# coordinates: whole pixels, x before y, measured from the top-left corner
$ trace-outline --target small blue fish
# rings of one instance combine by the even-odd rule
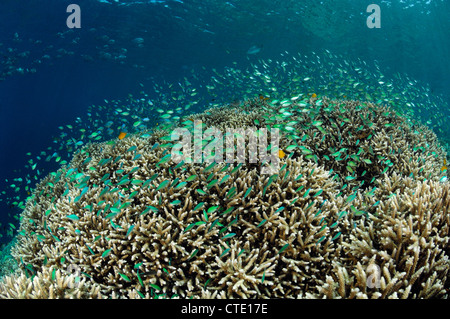
[[[261,50],[263,48],[256,45],[254,45],[250,47],[247,52],[248,55],[251,55],[259,53]]]

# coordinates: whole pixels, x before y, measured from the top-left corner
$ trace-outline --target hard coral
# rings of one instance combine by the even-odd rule
[[[445,156],[431,131],[406,120],[382,106],[354,101],[335,101],[324,98],[305,101],[259,102],[262,108],[215,108],[192,117],[208,126],[228,127],[275,126],[282,132],[280,146],[288,155],[282,158],[276,174],[266,175],[260,173],[261,164],[231,163],[170,163],[169,127],[148,138],[129,136],[114,143],[91,144],[75,153],[69,166],[63,167],[40,182],[23,212],[18,241],[11,252],[22,268],[22,275],[6,277],[0,288],[1,297],[37,297],[41,296],[134,298],[161,296],[187,298],[298,298],[415,298],[448,297],[449,184],[440,182],[439,160]],[[74,268],[82,279],[83,290],[71,291],[52,286],[48,280],[50,271],[68,277]]]

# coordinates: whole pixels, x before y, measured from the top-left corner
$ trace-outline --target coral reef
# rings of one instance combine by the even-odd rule
[[[101,298],[99,286],[94,283],[88,282],[83,278],[78,281],[76,275],[69,275],[61,270],[54,267],[45,267],[31,278],[25,274],[15,274],[5,277],[0,283],[0,298],[31,299],[86,299]]]
[[[13,240],[9,243],[4,245],[4,246],[0,252],[0,279],[4,276],[15,272],[18,267],[17,264],[16,260],[12,257],[10,251],[12,246],[15,245],[15,240]]]
[[[378,213],[369,220],[363,228],[356,228],[350,236],[349,241],[343,243],[353,266],[351,274],[348,273],[349,268],[335,263],[334,269],[322,287],[318,288],[321,294],[329,298],[410,298],[432,298],[448,296],[449,246],[449,216],[450,206],[449,185],[431,181],[417,182],[416,188],[409,187],[402,192],[381,204]],[[411,181],[401,181],[407,183]]]
[[[188,298],[446,298],[448,294],[449,217],[450,199],[448,182],[442,182],[441,162],[446,155],[430,130],[401,117],[383,106],[355,101],[320,99],[314,98],[273,101],[258,99],[246,101],[243,106],[215,108],[186,118],[151,135],[130,135],[121,140],[90,144],[77,151],[69,165],[49,175],[38,184],[22,215],[18,239],[11,252],[21,269],[17,274],[6,276],[0,284],[0,298],[149,298],[157,296]],[[198,119],[203,122],[202,129],[213,126],[220,128],[276,127],[281,131],[280,149],[284,152],[275,175],[260,174],[263,163],[172,163],[170,150],[174,145],[169,134],[177,124],[192,132]]]

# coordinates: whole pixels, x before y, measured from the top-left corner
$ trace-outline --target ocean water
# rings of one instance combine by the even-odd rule
[[[343,97],[374,101],[380,100],[427,124],[436,134],[448,153],[450,104],[450,2],[445,0],[320,1],[284,0],[251,0],[245,1],[193,0],[177,1],[53,0],[1,0],[0,7],[0,242],[4,246],[17,235],[20,214],[36,183],[70,159],[75,150],[90,141],[106,141],[116,138],[122,130],[131,133],[151,129],[165,122],[215,106],[260,96],[273,99],[298,93],[310,94],[315,93],[337,98]],[[367,19],[373,13],[366,10],[371,3],[380,7],[380,28],[370,28]],[[79,11],[66,12],[69,4],[77,4],[82,11],[73,21],[80,21],[80,27],[69,28],[68,18]]]

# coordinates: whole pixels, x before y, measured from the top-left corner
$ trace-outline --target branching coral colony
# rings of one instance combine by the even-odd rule
[[[125,139],[90,145],[76,152],[70,164],[51,174],[38,184],[21,217],[21,227],[12,254],[21,267],[16,274],[5,276],[0,285],[0,297],[7,298],[152,298],[157,296],[191,298],[447,298],[448,291],[450,203],[449,186],[440,168],[446,155],[429,129],[402,117],[383,106],[355,101],[320,99],[314,98],[307,100],[269,102],[265,99],[248,100],[243,107],[230,106],[210,109],[183,119],[169,128],[141,136],[129,134]],[[222,130],[228,127],[254,128],[277,127],[281,133],[279,148],[283,151],[277,172],[271,175],[260,174],[261,164],[239,163],[172,163],[170,133],[176,125],[194,131],[196,121],[202,121],[201,129],[214,126]]]

